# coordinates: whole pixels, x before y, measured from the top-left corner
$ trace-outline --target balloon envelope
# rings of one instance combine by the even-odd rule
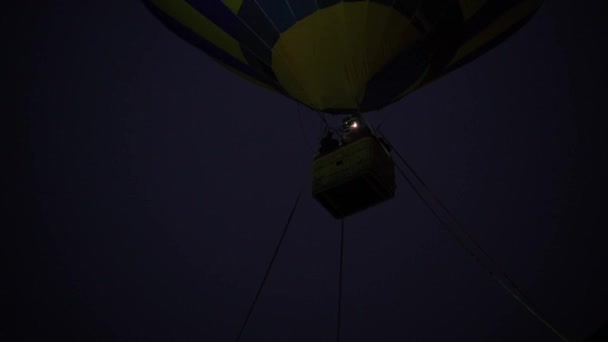
[[[237,74],[260,85],[288,96],[316,110],[339,114],[377,110],[476,58],[511,35],[527,21],[542,4],[541,0],[256,0],[143,0],[147,7],[173,31]]]

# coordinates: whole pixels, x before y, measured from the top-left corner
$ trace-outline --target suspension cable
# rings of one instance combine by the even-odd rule
[[[480,244],[453,213],[439,198],[426,182],[424,182],[418,174],[398,151],[393,149],[395,153],[408,169],[420,183],[432,198],[456,225],[460,230],[488,260],[513,287],[527,300],[529,304],[533,303],[523,295],[523,291],[519,287],[495,260]],[[384,134],[378,130],[378,131],[389,145],[391,145],[390,143]],[[411,183],[410,186],[414,186]]]
[[[325,126],[324,127],[324,132],[330,131],[338,135],[338,136],[342,136],[342,133],[340,129],[337,129],[331,126],[327,120],[326,116],[325,118],[325,113],[317,110],[314,111],[317,113],[319,118]]]
[[[523,292],[517,285],[500,266],[480,245],[464,227],[462,223],[456,219],[455,215],[443,204],[438,197],[422,179],[418,175],[407,161],[401,155],[390,142],[382,132],[378,131],[389,145],[398,157],[421,184],[433,199],[447,214],[452,221],[461,231],[464,234],[465,238],[461,237],[456,231],[453,224],[446,223],[427,201],[398,164],[395,164],[400,173],[416,194],[439,221],[457,241],[475,260],[495,281],[534,316],[557,336],[564,341],[568,342],[569,340],[542,317],[532,306],[531,301],[527,299]],[[479,255],[471,247],[467,245],[466,239],[468,239],[486,257],[486,262],[482,261]],[[495,274],[497,273],[511,284],[506,283]],[[496,268],[496,272],[492,270],[492,266]]]
[[[283,241],[285,237],[290,223],[292,219],[295,212],[304,189],[304,185],[302,185],[297,196],[288,218],[286,223],[283,229],[282,234],[276,247],[273,254],[269,264],[263,278],[257,290],[256,294],[247,314],[245,320],[242,325],[237,336],[236,341],[239,342],[241,338],[247,324],[254,310],[263,288],[265,284],[273,266]]]

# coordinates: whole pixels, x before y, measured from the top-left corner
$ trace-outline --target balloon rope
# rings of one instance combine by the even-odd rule
[[[320,111],[315,110],[315,112],[317,112],[319,118],[325,126],[324,127],[323,131],[325,132],[330,131],[338,135],[338,136],[342,136],[342,134],[341,130],[335,128],[330,125],[325,116],[325,113]]]
[[[245,328],[253,312],[263,288],[271,271],[273,265],[275,261],[278,254],[280,248],[285,237],[290,223],[297,207],[302,194],[304,186],[302,185],[300,189],[290,213],[287,221],[284,227],[282,234],[276,247],[270,262],[262,280],[257,290],[256,294],[244,321],[237,336],[236,341],[240,341]]]
[[[471,234],[466,231],[461,223],[457,220],[455,216],[439,199],[425,182],[424,182],[384,135],[378,131],[396,154],[409,170],[423,186],[435,201],[448,215],[460,230],[465,234],[465,238],[461,237],[451,224],[444,221],[425,199],[420,192],[399,165],[395,164],[400,173],[417,195],[438,220],[458,242],[490,276],[495,281],[534,316],[556,335],[564,341],[568,342],[569,340],[540,315],[532,306],[531,302],[527,300],[522,291],[515,283],[489,255],[472,236]],[[470,241],[484,254],[486,258],[485,262],[481,260],[480,255],[467,245],[466,238]],[[497,273],[509,282],[511,287],[495,274]],[[492,271],[492,266],[496,268],[497,272]]]

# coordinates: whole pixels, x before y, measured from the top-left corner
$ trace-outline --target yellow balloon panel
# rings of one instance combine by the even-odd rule
[[[273,70],[279,82],[290,96],[316,109],[323,110],[330,108],[358,108],[365,92],[367,81],[400,51],[420,38],[420,34],[407,18],[398,12],[380,4],[368,2],[343,2],[334,6],[318,11],[295,24],[280,36],[272,51]]]

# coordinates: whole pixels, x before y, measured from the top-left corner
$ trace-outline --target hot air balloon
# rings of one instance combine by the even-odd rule
[[[478,57],[511,35],[527,21],[541,5],[542,0],[242,0],[143,0],[147,7],[170,29],[230,70],[252,82],[293,99],[316,111],[333,114],[354,114],[358,120],[361,114],[382,108]],[[390,155],[386,158],[382,144],[376,139],[364,139],[347,148],[340,149],[313,161],[313,196],[336,217],[341,218],[393,197],[395,185]]]
[[[421,188],[432,197],[436,208],[444,213],[444,219],[427,203],[433,213],[461,244],[501,286],[563,340],[568,341],[534,310],[520,290],[467,232],[461,238],[456,228],[463,229],[460,223],[387,140],[378,137],[362,117],[363,113],[379,110],[479,57],[513,34],[529,20],[542,4],[542,0],[183,0],[143,0],[145,4],[166,26],[233,72],[254,83],[290,98],[318,112],[340,115],[350,115],[344,122],[340,144],[332,140],[333,131],[328,127],[319,154],[313,159],[312,194],[335,218],[343,218],[393,197],[395,191],[394,168],[391,149],[408,168]],[[274,262],[300,197],[298,195],[280,240],[238,336],[239,341]],[[338,341],[340,337],[340,317],[344,220],[341,220],[340,271],[340,291],[338,297]],[[401,172],[422,200],[426,202],[414,184]]]
[[[280,93],[319,111],[335,114],[362,113],[380,109],[479,56],[512,34],[528,20],[541,4],[542,0],[253,0],[144,0],[148,7],[173,31],[237,74],[260,85]]]

